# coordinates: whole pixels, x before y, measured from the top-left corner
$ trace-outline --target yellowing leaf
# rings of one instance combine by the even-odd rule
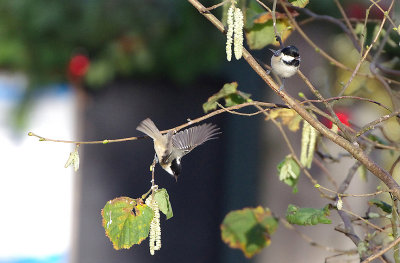
[[[138,203],[137,200],[127,197],[121,197],[108,201],[102,210],[101,213],[103,220],[101,221],[106,233],[116,250],[121,249],[127,249],[135,244],[139,244],[149,235],[150,225],[154,215],[153,210],[145,204]]]
[[[222,240],[232,248],[236,248],[242,250],[246,257],[250,258],[270,244],[270,237],[275,231],[278,225],[278,220],[274,217],[269,209],[260,206],[256,208],[248,208],[233,211],[227,214],[221,225],[221,232]]]
[[[258,14],[254,16],[252,21],[248,24],[252,26],[248,27],[246,31],[246,37],[248,45],[252,49],[261,49],[270,44],[279,45],[279,41],[276,41],[275,34],[273,27],[273,22],[271,13],[264,13],[260,15]],[[276,26],[277,32],[280,36],[283,42],[292,33],[293,29],[289,21],[288,17],[284,14],[276,12]],[[296,16],[299,14],[295,11],[292,16]]]
[[[297,114],[297,112],[291,109],[274,109],[269,112],[269,117],[266,118],[266,120],[272,119],[281,118],[283,124],[287,126],[288,126],[289,130],[293,131],[297,131],[300,127],[300,121],[302,120],[301,116]]]
[[[294,6],[296,6],[302,8],[306,6],[309,2],[309,0],[289,0],[289,4],[290,3]]]

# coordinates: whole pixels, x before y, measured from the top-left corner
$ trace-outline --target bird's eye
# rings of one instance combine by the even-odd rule
[[[180,160],[178,162],[178,159],[174,159],[171,164],[171,169],[174,175],[179,175],[181,173],[181,169]]]

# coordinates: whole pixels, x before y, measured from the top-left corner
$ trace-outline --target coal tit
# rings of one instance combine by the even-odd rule
[[[284,82],[284,79],[293,76],[297,72],[300,65],[300,57],[298,49],[294,46],[287,46],[279,50],[275,50],[269,49],[273,52],[273,56],[271,58],[271,67],[273,72],[280,77]],[[283,87],[283,83],[280,89],[280,91]]]
[[[215,135],[219,133],[216,125],[208,123],[186,129],[175,134],[171,131],[163,135],[160,132],[151,119],[147,118],[140,123],[137,129],[152,138],[154,142],[154,147],[156,154],[155,158],[160,164],[162,168],[177,179],[181,171],[181,158],[196,147],[211,139],[216,139]]]

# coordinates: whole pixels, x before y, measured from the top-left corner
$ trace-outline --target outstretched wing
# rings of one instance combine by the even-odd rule
[[[195,126],[184,130],[172,136],[172,143],[174,147],[181,150],[186,154],[192,150],[196,147],[211,139],[215,139],[217,134],[219,134],[219,128],[213,124],[208,123],[199,126]]]

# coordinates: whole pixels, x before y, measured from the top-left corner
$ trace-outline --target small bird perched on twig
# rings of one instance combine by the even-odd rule
[[[279,76],[282,80],[282,84],[280,90],[284,87],[284,79],[293,76],[297,72],[300,65],[301,59],[297,47],[293,46],[287,46],[278,50],[269,49],[273,52],[273,56],[271,58],[271,67],[273,72]]]
[[[278,35],[276,35],[276,39],[280,44],[280,50],[269,49],[273,52],[273,56],[271,58],[271,67],[272,71],[282,79],[282,84],[279,90],[280,92],[284,86],[284,82],[285,78],[288,78],[294,75],[298,71],[300,64],[301,59],[299,53],[299,51],[296,46],[291,45],[287,46],[284,46],[281,37]],[[270,74],[269,70],[267,73]]]
[[[215,139],[219,129],[216,125],[208,123],[186,129],[175,134],[171,131],[164,135],[160,132],[151,119],[147,118],[140,123],[137,129],[152,138],[154,142],[154,148],[156,153],[155,158],[160,164],[162,168],[177,179],[181,171],[181,158],[192,150],[198,146],[211,139]]]

